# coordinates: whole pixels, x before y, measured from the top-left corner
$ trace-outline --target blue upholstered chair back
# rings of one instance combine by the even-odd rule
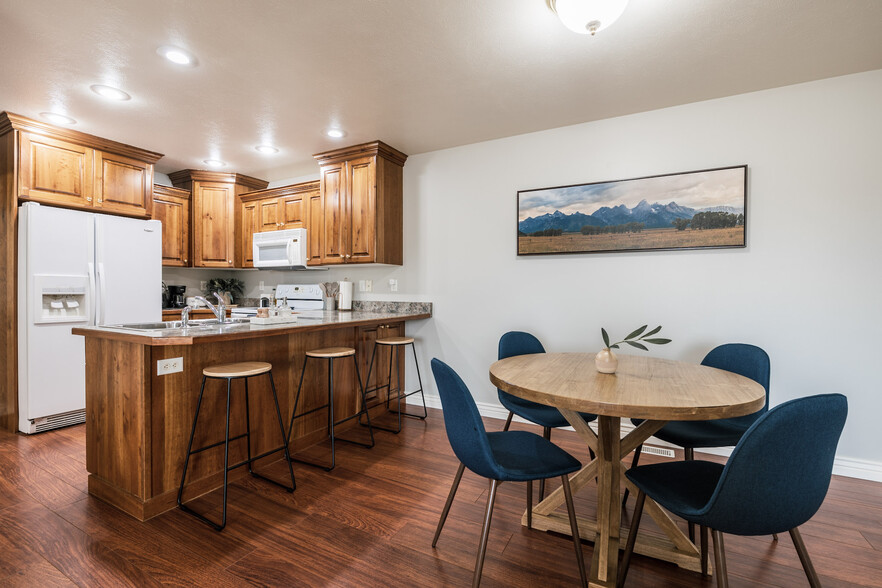
[[[473,398],[466,385],[454,370],[437,358],[432,358],[431,365],[442,404],[445,426],[448,438],[455,455],[470,470],[486,478],[497,479],[501,477],[500,469],[493,456],[485,428]]]
[[[847,416],[847,399],[842,394],[827,394],[793,400],[779,405],[759,418],[745,434],[729,458],[716,489],[705,509],[706,524],[725,533],[744,535],[763,535],[782,532],[799,526],[811,518],[822,504],[830,482],[835,451]]]
[[[713,349],[706,355],[700,364],[732,372],[750,378],[763,386],[766,394],[766,402],[762,409],[753,414],[727,419],[729,422],[741,425],[745,428],[749,427],[755,420],[768,411],[769,399],[770,361],[768,354],[762,349],[753,345],[736,343],[721,345]]]
[[[502,359],[520,355],[540,353],[545,353],[545,350],[541,342],[533,335],[529,333],[520,331],[509,331],[502,335],[499,341],[498,348],[498,359]],[[517,401],[517,398],[500,389],[497,389],[500,399],[508,398]]]

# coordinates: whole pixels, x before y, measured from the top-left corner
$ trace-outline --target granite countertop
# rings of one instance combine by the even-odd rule
[[[382,303],[381,310],[328,311],[320,310],[298,311],[296,322],[265,325],[252,324],[248,322],[236,322],[210,325],[196,321],[186,328],[131,329],[119,326],[81,327],[72,329],[73,334],[100,338],[121,340],[150,345],[182,345],[204,343],[219,340],[244,339],[265,336],[270,336],[350,326],[356,326],[430,318],[432,314],[432,303]]]

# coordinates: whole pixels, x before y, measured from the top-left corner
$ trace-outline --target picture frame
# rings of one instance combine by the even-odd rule
[[[517,256],[695,249],[746,248],[747,194],[747,165],[734,166],[625,179],[517,191]]]

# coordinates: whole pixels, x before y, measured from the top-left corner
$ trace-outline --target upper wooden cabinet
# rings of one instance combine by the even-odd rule
[[[314,155],[321,168],[320,190],[322,214],[319,258],[321,264],[364,263],[380,263],[401,265],[403,261],[403,204],[402,183],[403,167],[407,156],[382,142],[376,141]]]
[[[186,267],[190,265],[190,242],[189,238],[190,216],[190,193],[181,189],[159,185],[153,185],[153,218],[162,221],[162,265],[168,266]]]
[[[191,241],[192,266],[221,268],[244,267],[243,252],[240,235],[241,231],[239,196],[246,192],[265,188],[269,182],[240,174],[195,170],[182,170],[168,175],[174,186],[189,191],[191,195],[191,223],[190,227]]]
[[[252,237],[255,232],[265,232],[285,229],[306,228],[308,245],[313,239],[309,224],[310,203],[320,196],[319,181],[312,181],[299,184],[245,193],[241,195],[241,231],[242,267],[253,267]],[[310,265],[318,264],[318,260],[307,260]]]
[[[99,212],[138,217],[150,217],[152,213],[153,166],[162,155],[68,129],[64,129],[5,112],[0,117],[0,133],[13,128],[18,145],[17,194],[19,198],[63,207],[94,209]]]

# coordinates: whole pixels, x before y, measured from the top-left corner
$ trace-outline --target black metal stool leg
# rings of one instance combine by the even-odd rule
[[[414,343],[411,343],[411,345],[416,371],[418,379],[419,391],[421,395],[422,402],[423,408],[423,416],[421,417],[414,415],[409,415],[423,420],[427,418],[427,410],[421,378],[415,347]]]
[[[289,445],[291,436],[296,413],[297,407],[299,401],[307,363],[309,356],[305,356],[301,372],[301,376],[297,391],[293,408],[287,436],[287,442]]]
[[[253,462],[251,450],[250,435],[250,404],[248,386],[248,377],[244,378],[245,401],[246,423],[246,440],[247,456],[248,470],[251,475],[255,475],[253,468]]]
[[[362,401],[361,412],[365,414],[367,421],[367,426],[369,430],[371,441],[369,446],[358,442],[358,444],[371,448],[375,446],[375,441],[369,413],[367,405],[365,387],[360,377],[360,374],[356,357],[353,354],[353,359],[359,387],[361,393]]]
[[[283,443],[281,447],[267,451],[260,455],[252,457],[249,450],[248,462],[249,466],[249,471],[253,476],[274,484],[284,489],[289,492],[293,492],[296,488],[296,484],[287,443],[282,419],[273,377],[272,372],[268,372],[274,403]],[[269,455],[278,451],[283,448],[284,458],[287,463],[292,483],[290,487],[280,482],[270,478],[252,470],[252,463],[261,458]],[[246,379],[246,391],[247,389],[247,377]]]
[[[232,379],[228,378],[227,383],[226,423],[225,432],[224,457],[224,470],[223,493],[222,518],[220,526],[217,530],[222,530],[226,523],[227,498],[228,490],[229,458],[230,424],[231,392],[231,383]]]
[[[331,449],[331,464],[327,471],[332,470],[335,466],[335,443],[334,420],[334,411],[333,376],[333,369],[334,359],[333,357],[329,359],[328,374],[328,395],[329,413],[328,413],[330,437]]]
[[[372,351],[371,358],[369,362],[369,368],[366,379],[364,383],[365,388],[370,385],[370,379],[377,349],[377,344],[375,343]],[[362,426],[366,426],[362,423],[361,414],[359,414],[358,424]],[[379,390],[382,386],[377,385],[371,390],[375,391]]]
[[[205,387],[207,377],[203,376],[202,383],[199,396],[198,397],[194,419],[188,444],[187,454],[186,454],[180,487],[177,497],[177,503],[180,508],[182,505],[182,495],[184,486],[190,457],[192,454],[192,446],[194,438]]]

